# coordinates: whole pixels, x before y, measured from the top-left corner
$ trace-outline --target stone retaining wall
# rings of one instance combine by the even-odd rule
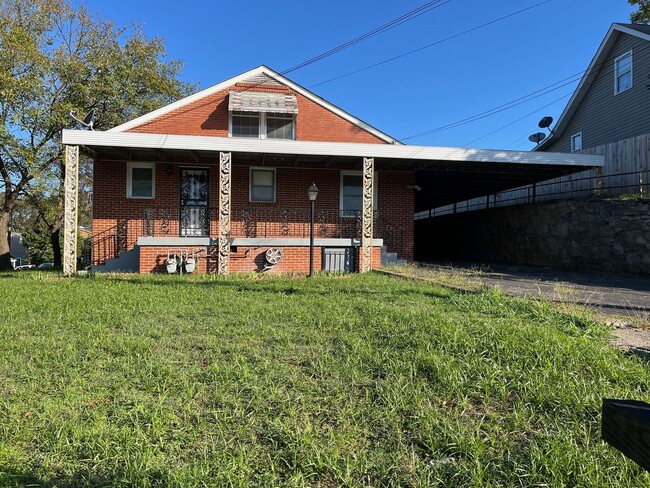
[[[650,275],[650,200],[616,200],[590,199],[543,203],[491,209],[415,221],[415,260],[450,260],[494,262],[618,273]]]

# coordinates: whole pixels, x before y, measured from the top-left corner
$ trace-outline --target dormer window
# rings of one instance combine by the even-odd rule
[[[273,93],[246,91],[233,92],[229,93],[230,137],[242,137],[267,139],[295,139],[295,116],[298,111],[296,96],[292,94]]]
[[[632,87],[633,86],[632,51],[630,51],[616,58],[615,63],[615,95],[620,93]]]

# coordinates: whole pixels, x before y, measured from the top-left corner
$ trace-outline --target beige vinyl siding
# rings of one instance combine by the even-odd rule
[[[591,86],[557,141],[549,145],[545,150],[553,152],[571,152],[571,136],[582,131],[582,148],[588,148],[628,138],[642,134],[650,133],[650,91],[646,85],[650,84],[650,42],[625,34],[621,33],[606,58]],[[616,95],[614,95],[614,59],[631,50],[633,59],[633,87]]]

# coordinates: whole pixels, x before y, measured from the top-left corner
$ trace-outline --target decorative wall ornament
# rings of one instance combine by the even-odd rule
[[[257,237],[256,234],[256,227],[253,218],[252,210],[248,209],[245,209],[241,211],[242,225],[245,237],[249,238],[253,238]]]
[[[327,218],[327,212],[322,209],[318,211],[318,218],[317,218],[319,229],[319,234],[321,237],[325,237],[328,235]]]
[[[151,208],[144,208],[143,211],[143,234],[146,236],[151,236],[155,235],[155,209]]]
[[[220,159],[219,198],[219,249],[218,274],[229,274],[230,233],[231,211],[231,173],[232,162],[231,153],[220,152]]]
[[[290,232],[290,226],[289,211],[285,209],[281,211],[281,235],[284,236],[288,236]]]
[[[374,211],[373,207],[374,173],[374,158],[363,158],[362,186],[362,213],[361,218],[362,222],[361,243],[361,254],[360,273],[370,272],[372,268],[372,252]]]
[[[160,233],[166,235],[170,233],[170,211],[167,209],[159,209],[160,227]]]
[[[65,184],[64,233],[63,268],[64,275],[69,276],[77,272],[77,236],[78,214],[78,189],[79,167],[79,146],[65,146]]]

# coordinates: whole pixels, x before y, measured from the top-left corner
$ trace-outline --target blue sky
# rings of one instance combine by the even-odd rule
[[[317,86],[313,85],[435,42],[544,1],[538,0],[443,0],[442,5],[406,23],[344,51],[287,75],[290,79],[398,139],[429,131],[489,110],[585,70],[612,22],[628,22],[631,9],[626,0],[554,0],[470,33],[369,70]],[[252,68],[264,64],[280,72],[369,31],[423,4],[424,0],[393,1],[379,0],[330,0],[322,2],[300,0],[235,2],[199,0],[182,2],[167,0],[88,0],[87,5],[93,11],[122,25],[138,22],[147,36],[164,37],[169,55],[185,63],[181,78],[205,88]],[[577,82],[513,108],[472,123],[406,140],[410,144],[517,149],[525,150],[533,147],[526,136],[539,130],[536,124],[543,115],[551,115],[557,120]]]

